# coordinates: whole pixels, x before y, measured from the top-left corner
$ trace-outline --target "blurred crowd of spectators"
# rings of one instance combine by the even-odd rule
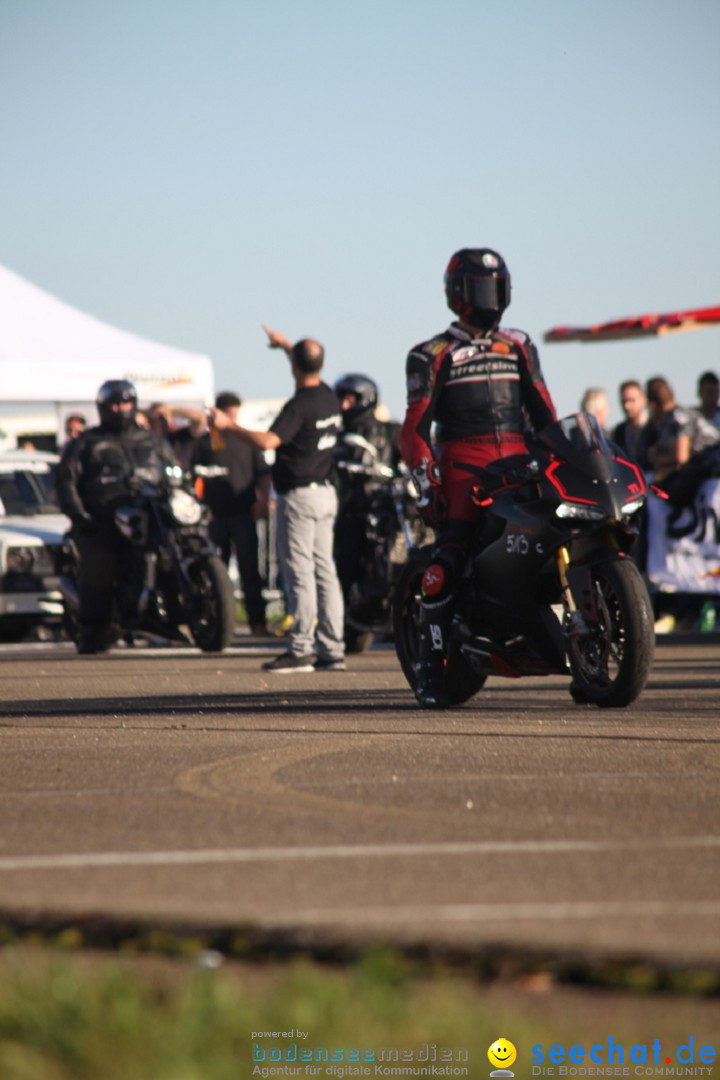
[[[594,415],[607,435],[645,471],[651,481],[669,489],[668,493],[672,499],[675,486],[670,480],[699,455],[705,455],[710,470],[716,455],[720,461],[720,451],[712,451],[720,441],[720,380],[714,371],[705,371],[698,379],[697,388],[698,402],[692,406],[679,406],[670,382],[662,376],[653,377],[644,385],[638,380],[628,379],[619,386],[618,398],[625,419],[610,430],[608,426],[610,403],[607,392],[600,388],[589,388],[579,404],[581,409]]]
[[[579,406],[582,410],[593,414],[604,431],[625,454],[642,468],[649,482],[664,492],[675,514],[692,504],[704,481],[720,475],[720,380],[715,372],[708,370],[699,376],[697,384],[697,404],[683,407],[677,403],[672,385],[666,378],[659,376],[649,379],[645,385],[634,379],[625,380],[619,387],[619,400],[625,419],[609,429],[610,403],[607,392],[600,388],[588,388]],[[678,627],[687,628],[714,629],[717,617],[715,598],[680,593],[673,595],[651,590],[656,614],[656,633],[668,632]],[[641,537],[635,553],[636,562],[644,569],[650,540],[647,516],[641,522]]]

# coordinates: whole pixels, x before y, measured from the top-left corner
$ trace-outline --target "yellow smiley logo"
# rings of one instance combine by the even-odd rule
[[[508,1040],[504,1038],[499,1038],[488,1048],[488,1058],[492,1066],[499,1068],[506,1068],[510,1066],[515,1062],[517,1054],[515,1046]]]

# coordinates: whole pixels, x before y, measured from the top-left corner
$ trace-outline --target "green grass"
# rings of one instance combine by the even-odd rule
[[[264,1049],[287,1045],[288,1039],[264,1039],[253,1032],[307,1030],[310,1047],[392,1047],[416,1049],[428,1044],[468,1050],[468,1077],[488,1076],[487,1048],[500,1036],[511,1039],[518,1048],[517,1079],[530,1075],[530,1047],[536,1043],[606,1041],[610,1032],[627,1046],[661,1037],[664,1045],[676,1047],[693,1034],[697,1044],[718,1041],[720,1002],[689,997],[635,996],[554,988],[542,979],[488,987],[442,968],[419,971],[402,957],[380,949],[351,964],[328,967],[306,960],[258,965],[238,962],[203,967],[203,952],[193,959],[80,952],[72,955],[55,949],[18,945],[0,950],[0,1080],[242,1080],[253,1075],[252,1042]],[[316,1075],[319,1080],[327,1078],[324,1065]]]

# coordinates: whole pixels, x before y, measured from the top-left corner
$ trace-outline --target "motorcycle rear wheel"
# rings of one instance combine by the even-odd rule
[[[571,638],[568,652],[573,677],[570,692],[575,702],[593,704],[603,708],[624,708],[631,704],[641,693],[648,679],[654,658],[654,634],[652,609],[646,587],[638,568],[629,558],[597,565],[592,572],[599,621],[591,626],[588,634]]]
[[[430,560],[430,547],[413,552],[398,581],[393,602],[393,622],[396,653],[404,675],[411,688],[415,691],[418,632],[418,614],[421,594],[422,578]],[[449,705],[458,705],[470,699],[484,686],[487,676],[476,672],[451,642],[445,670],[445,692]]]
[[[196,588],[196,595],[189,621],[189,629],[194,642],[203,652],[218,652],[224,650],[233,638],[236,622],[235,599],[232,584],[223,561],[218,556],[210,555],[199,560],[191,569],[190,575]]]

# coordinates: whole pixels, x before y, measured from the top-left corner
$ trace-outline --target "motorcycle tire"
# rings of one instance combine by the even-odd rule
[[[62,625],[65,634],[67,638],[77,646],[80,636],[80,626],[77,608],[64,598],[63,602]]]
[[[412,553],[408,562],[398,580],[393,603],[393,622],[396,653],[404,675],[411,688],[415,690],[418,631],[418,609],[420,601],[422,578],[430,559],[431,548],[427,547]],[[473,697],[485,684],[487,675],[477,673],[451,643],[445,671],[445,691],[448,705],[459,705]]]
[[[654,632],[652,608],[645,584],[637,567],[629,558],[597,565],[592,571],[599,621],[588,633],[571,639],[568,653],[573,678],[570,693],[576,703],[593,704],[602,708],[624,708],[631,704],[641,693],[648,679],[654,658]]]
[[[189,629],[194,642],[203,652],[218,652],[224,650],[232,639],[235,630],[236,620],[235,600],[232,583],[224,563],[218,556],[210,555],[199,560],[190,570],[190,575],[198,591],[189,621]]]

